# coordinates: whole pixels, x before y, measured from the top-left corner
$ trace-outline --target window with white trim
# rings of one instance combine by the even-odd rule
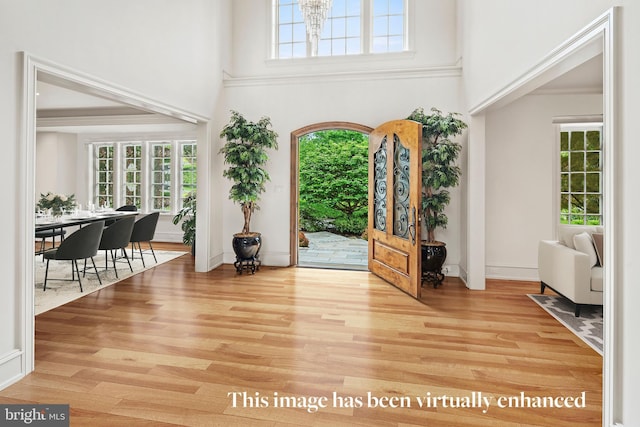
[[[97,206],[113,206],[114,184],[114,147],[109,145],[98,145],[95,149],[96,156],[95,167],[95,176],[94,199]]]
[[[560,206],[559,219],[561,224],[588,225],[602,225],[602,189],[603,185],[602,168],[602,125],[563,125],[560,129],[560,148],[559,152],[560,162]]]
[[[196,188],[196,141],[192,139],[165,139],[161,140],[135,140],[92,143],[92,161],[90,165],[93,179],[92,192],[90,199],[95,205],[116,208],[123,205],[135,205],[140,210],[146,212],[157,211],[167,213],[176,213],[182,206],[183,200],[189,192],[194,192]]]
[[[407,49],[407,0],[333,0],[332,7],[324,24],[321,36],[318,42],[318,56],[338,56],[373,53],[401,52]],[[274,0],[273,29],[274,46],[272,57],[280,59],[311,57],[311,45],[297,0]]]

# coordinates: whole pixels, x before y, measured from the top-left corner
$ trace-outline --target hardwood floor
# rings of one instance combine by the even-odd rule
[[[601,426],[602,357],[527,298],[526,294],[538,292],[537,283],[489,281],[486,291],[469,291],[458,279],[448,278],[441,288],[424,287],[421,303],[366,272],[262,267],[256,275],[237,275],[229,264],[208,273],[193,273],[193,257],[186,255],[36,317],[36,371],[0,393],[0,403],[70,403],[72,426],[152,426],[175,425],[204,426],[424,426]],[[585,408],[498,407],[499,399],[514,396],[513,405],[536,404],[536,397],[549,397],[562,404],[565,397],[580,397],[584,391]],[[487,410],[480,398],[492,398]],[[417,400],[429,396],[422,409]],[[325,404],[314,412],[313,403]]]

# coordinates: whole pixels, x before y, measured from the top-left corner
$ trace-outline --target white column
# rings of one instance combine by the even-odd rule
[[[467,164],[467,256],[467,288],[477,290],[485,290],[485,284],[485,211],[485,176],[486,172],[485,151],[485,115],[481,114],[471,117],[469,128],[468,155]]]

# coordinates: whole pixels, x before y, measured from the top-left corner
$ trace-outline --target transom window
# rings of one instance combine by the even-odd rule
[[[561,126],[560,139],[560,224],[593,225],[602,225],[602,129],[601,125],[593,126],[573,126]]]
[[[160,140],[102,142],[92,144],[93,155],[91,165],[93,181],[91,199],[96,205],[116,208],[123,205],[134,205],[141,211],[156,211],[168,213],[174,213],[182,207],[183,199],[191,192],[196,191],[196,169],[197,145],[195,140],[170,139]]]
[[[406,24],[407,8],[407,0],[333,0],[332,7],[324,24],[318,46],[318,56],[338,56],[371,53],[400,52],[406,49],[407,28]],[[274,0],[274,46],[273,57],[282,59],[312,57],[312,49],[299,5],[297,0]]]

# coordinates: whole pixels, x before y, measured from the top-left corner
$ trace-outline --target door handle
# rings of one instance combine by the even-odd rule
[[[409,233],[411,237],[412,245],[416,245],[416,210],[415,205],[412,209],[412,220],[409,224]]]

